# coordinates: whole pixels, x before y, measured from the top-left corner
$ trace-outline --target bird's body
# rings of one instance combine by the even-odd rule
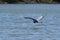
[[[24,17],[25,19],[29,19],[33,20],[33,23],[38,23],[40,19],[41,21],[44,17],[45,16],[41,16],[37,19],[36,19],[29,17]]]

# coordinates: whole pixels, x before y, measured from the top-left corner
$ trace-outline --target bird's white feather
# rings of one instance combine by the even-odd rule
[[[44,17],[45,16],[41,16],[36,20],[38,21],[42,20]]]

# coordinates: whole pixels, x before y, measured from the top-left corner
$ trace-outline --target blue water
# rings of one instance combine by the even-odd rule
[[[60,4],[26,4],[28,5],[24,4],[0,4],[0,40],[60,40]],[[43,20],[42,20],[38,23],[33,23],[33,21],[28,19],[24,19],[24,17],[32,17],[36,19],[40,16],[42,15],[45,16]]]

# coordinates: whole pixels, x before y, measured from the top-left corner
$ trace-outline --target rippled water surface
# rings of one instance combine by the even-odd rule
[[[60,40],[60,5],[56,4],[26,4],[28,5],[22,4],[9,4],[5,5],[1,4],[3,5],[0,4],[0,40]],[[45,18],[38,23],[33,23],[33,21],[28,19],[24,19],[24,17],[31,17],[36,19],[40,16],[43,15],[44,17]]]

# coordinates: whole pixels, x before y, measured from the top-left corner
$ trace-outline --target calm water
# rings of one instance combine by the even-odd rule
[[[13,4],[1,5],[0,3],[0,40],[60,40],[60,5],[56,4],[48,4],[50,5],[46,4],[30,4],[32,5],[26,4],[28,5],[22,4],[24,5],[17,4]],[[32,17],[37,19],[40,15],[41,17],[41,15],[45,16],[43,20],[41,22],[37,23],[33,23],[33,21],[32,20],[24,19],[24,17]]]

